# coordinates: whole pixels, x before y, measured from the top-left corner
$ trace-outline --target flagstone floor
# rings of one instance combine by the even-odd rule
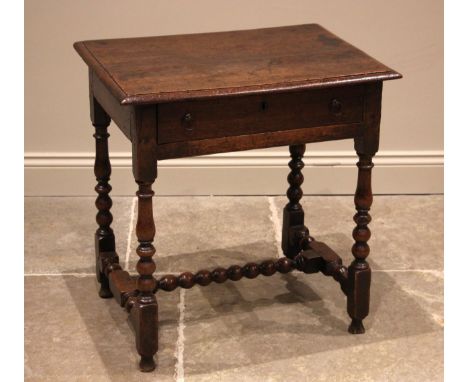
[[[335,281],[320,274],[306,275],[296,272],[206,287],[158,293],[160,325],[160,349],[157,356],[158,370],[147,375],[137,371],[138,359],[126,314],[114,301],[98,299],[94,273],[94,197],[25,197],[25,379],[29,381],[302,381],[443,381],[443,196],[431,196],[376,196],[373,203],[369,262],[372,268],[371,313],[365,321],[366,335],[352,336],[347,333],[346,301]],[[155,197],[157,273],[176,272],[255,261],[280,256],[280,224],[285,197]],[[349,196],[305,196],[302,201],[306,214],[306,223],[315,238],[328,244],[341,255],[346,265],[351,261],[353,198]],[[136,263],[135,198],[115,197],[113,210],[118,252],[123,266],[132,271]]]

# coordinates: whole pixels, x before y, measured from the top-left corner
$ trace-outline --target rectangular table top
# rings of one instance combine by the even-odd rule
[[[302,25],[226,32],[85,41],[75,43],[74,47],[89,66],[122,104],[147,104],[189,99],[204,98],[240,94],[250,94],[322,87],[400,78],[401,75],[316,24]]]

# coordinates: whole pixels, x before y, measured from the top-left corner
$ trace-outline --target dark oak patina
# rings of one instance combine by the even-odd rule
[[[351,319],[349,332],[364,333],[363,319],[368,315],[371,272],[366,259],[369,253],[370,224],[372,158],[378,150],[382,84],[384,80],[400,78],[400,74],[390,69],[316,24],[241,31],[77,42],[74,46],[89,67],[91,118],[95,130],[96,148],[95,172],[97,183],[96,273],[100,286],[99,295],[104,298],[113,296],[130,314],[130,320],[135,329],[137,350],[141,357],[140,367],[143,372],[155,369],[154,357],[158,346],[158,308],[155,294],[158,290],[171,291],[179,287],[188,288],[222,282],[290,272],[295,269],[307,273],[322,273],[335,279],[347,297],[347,309]],[[285,257],[278,259],[214,269],[164,276],[156,280],[153,275],[157,267],[152,256],[157,252],[153,244],[155,229],[152,207],[152,186],[157,176],[157,161],[165,159],[278,146],[288,145],[291,153],[288,198],[283,214],[282,247]],[[349,267],[342,266],[341,258],[326,245],[313,239],[304,223],[304,212],[301,204],[303,175],[305,143],[353,138],[358,158],[358,178],[355,200],[356,207],[353,252],[355,259]],[[120,267],[111,225],[112,221],[109,179],[111,172],[107,141],[109,136],[107,129],[112,119],[132,143],[133,173],[138,189],[138,216],[136,230],[138,241],[137,278],[132,277]]]

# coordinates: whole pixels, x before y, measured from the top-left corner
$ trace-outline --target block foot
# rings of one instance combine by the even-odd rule
[[[101,273],[99,280],[101,281],[99,282],[100,288],[98,294],[100,295],[98,296],[105,299],[109,298],[112,298],[113,296],[112,292],[111,292],[108,279],[102,274]]]
[[[100,295],[98,296],[104,299],[112,298],[114,296],[108,287],[101,286],[103,285],[101,284],[98,294]]]
[[[361,334],[365,333],[365,329],[363,325],[362,320],[356,319],[352,319],[352,321],[348,329],[348,332],[352,334]]]
[[[141,359],[139,364],[140,370],[140,371],[145,372],[151,372],[155,369],[156,365],[153,357],[151,355],[150,357],[146,356],[141,356]]]

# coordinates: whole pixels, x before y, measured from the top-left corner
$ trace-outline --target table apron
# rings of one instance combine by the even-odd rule
[[[364,132],[364,123],[350,123],[352,124],[332,125],[290,130],[270,132],[246,135],[225,137],[209,139],[178,142],[162,144],[157,144],[157,159],[160,160],[228,152],[282,146],[296,144],[346,139],[362,136]]]

